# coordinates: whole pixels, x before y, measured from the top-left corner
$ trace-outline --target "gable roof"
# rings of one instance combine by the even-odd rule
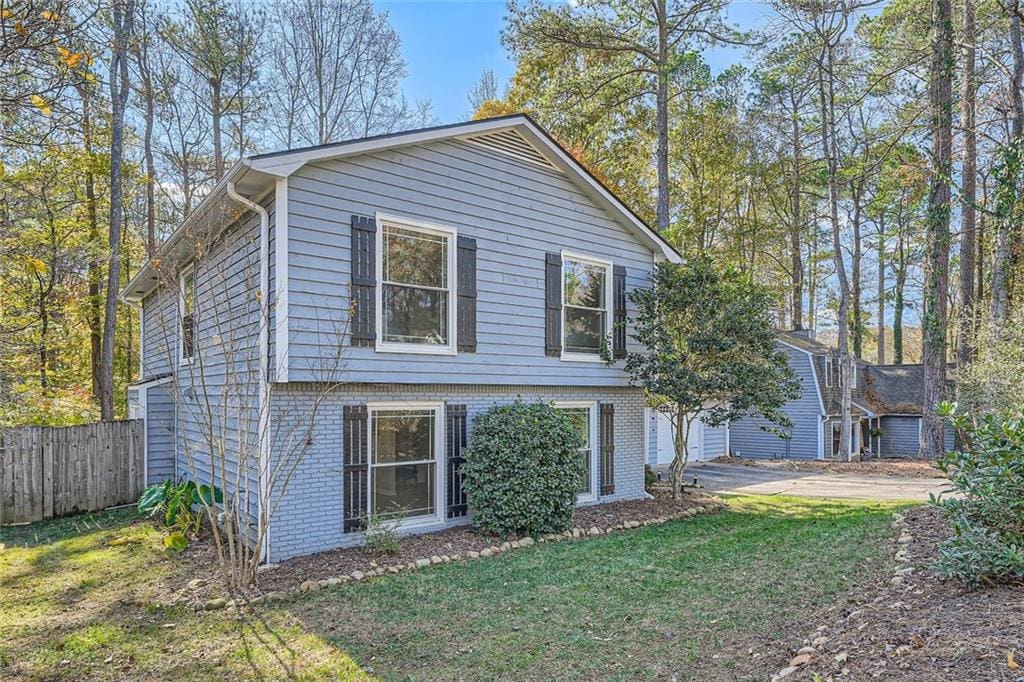
[[[328,144],[255,155],[242,159],[233,166],[159,249],[156,261],[173,254],[183,235],[201,223],[202,217],[210,214],[214,206],[225,201],[228,185],[233,183],[241,194],[257,198],[271,189],[277,180],[286,178],[306,164],[320,160],[335,159],[447,139],[465,140],[563,174],[628,230],[638,237],[661,258],[673,262],[682,262],[682,257],[665,238],[633,212],[630,208],[526,114],[506,116],[391,133]],[[139,301],[156,286],[157,280],[153,265],[148,260],[121,293],[124,300]],[[225,224],[212,229],[225,229]]]

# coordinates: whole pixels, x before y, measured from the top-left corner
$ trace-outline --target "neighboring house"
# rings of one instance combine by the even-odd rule
[[[648,426],[647,455],[647,463],[654,466],[671,464],[675,456],[674,426],[668,414],[655,408],[648,408],[646,418]],[[729,453],[729,426],[710,426],[704,423],[698,418],[691,426],[688,443],[689,462],[707,461]]]
[[[580,504],[643,497],[646,448],[644,392],[630,385],[626,372],[628,291],[649,285],[651,269],[658,260],[680,261],[679,255],[527,117],[518,115],[250,157],[236,164],[123,291],[123,300],[142,309],[141,378],[128,390],[133,412],[146,420],[150,482],[169,477],[211,480],[212,460],[202,410],[212,404],[218,429],[230,425],[223,445],[229,459],[257,450],[259,465],[244,473],[256,490],[266,484],[265,473],[300,439],[305,451],[271,520],[265,555],[268,562],[361,542],[366,515],[404,509],[404,530],[426,532],[468,520],[458,467],[476,416],[495,405],[518,400],[551,402],[578,418],[588,437],[582,455],[589,473]],[[196,234],[206,236],[209,248],[189,249]],[[247,510],[254,520],[259,514],[258,501]]]
[[[789,364],[803,385],[802,395],[783,408],[792,422],[788,439],[764,431],[765,420],[746,418],[730,425],[729,440],[731,453],[738,456],[756,458],[828,459],[841,457],[844,449],[841,445],[841,386],[837,351],[812,339],[806,331],[779,332],[778,345],[789,355]],[[853,376],[851,412],[853,424],[848,450],[853,453],[870,453],[877,457],[914,457],[918,454],[923,407],[923,369],[921,365],[874,365],[858,360]],[[946,427],[946,448],[953,446],[953,430]]]

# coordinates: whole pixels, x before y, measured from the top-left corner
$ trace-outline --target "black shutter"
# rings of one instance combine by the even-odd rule
[[[626,269],[622,266],[616,264],[613,268],[613,326],[612,330],[613,338],[613,358],[618,359],[626,357]]]
[[[562,261],[559,253],[546,253],[545,280],[546,285],[545,322],[545,345],[546,355],[557,357],[561,356],[562,344]]]
[[[468,509],[467,498],[463,488],[463,478],[461,467],[464,461],[463,451],[467,443],[467,407],[463,405],[447,405],[446,410],[446,446],[447,514],[448,518],[466,516]]]
[[[477,245],[475,239],[459,236],[457,250],[457,348],[459,352],[476,352],[477,339],[476,334],[476,319],[477,305],[476,262]]]
[[[343,506],[343,532],[351,532],[364,529],[368,505],[368,410],[364,404],[343,407]]]
[[[351,215],[351,290],[352,302],[350,334],[353,346],[374,346],[376,338],[375,331],[375,317],[376,257],[375,253],[376,241],[376,222],[374,218],[355,215]]]
[[[601,496],[613,494],[615,490],[614,483],[614,403],[600,403],[599,439],[600,447],[600,492]]]

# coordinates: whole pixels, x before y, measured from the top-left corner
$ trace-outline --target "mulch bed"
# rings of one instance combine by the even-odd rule
[[[950,680],[965,682],[997,680],[1024,681],[1024,585],[1014,584],[970,590],[955,582],[938,580],[928,568],[938,556],[937,545],[950,534],[940,510],[933,507],[918,507],[905,513],[907,531],[913,538],[907,546],[907,563],[902,564],[914,571],[857,596],[818,632],[809,633],[804,645],[819,637],[817,658],[783,680],[811,680],[816,672],[825,680],[864,680],[883,679],[889,681]],[[1012,652],[1019,667],[1013,670],[1007,655]]]
[[[942,478],[946,477],[935,465],[934,461],[919,459],[874,459],[856,462],[847,462],[820,460],[815,461],[758,459],[743,458],[731,456],[722,456],[711,460],[715,463],[730,464],[786,471],[804,471],[822,473],[901,477],[910,478]]]
[[[498,538],[485,534],[469,526],[462,526],[431,533],[410,535],[402,537],[398,553],[386,556],[376,555],[361,547],[344,548],[291,559],[261,573],[258,588],[264,592],[293,590],[305,581],[326,579],[369,569],[403,565],[420,558],[441,555],[465,554],[470,551],[480,551],[503,541]],[[647,520],[668,517],[691,508],[704,505],[710,501],[708,496],[686,493],[679,501],[672,499],[671,494],[658,491],[653,500],[629,500],[577,508],[572,526],[588,529],[595,526],[602,529],[629,521],[643,522]]]

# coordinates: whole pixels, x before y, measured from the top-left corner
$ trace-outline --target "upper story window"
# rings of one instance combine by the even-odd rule
[[[179,332],[180,358],[182,362],[187,363],[193,360],[195,352],[195,333],[196,325],[195,302],[195,280],[194,267],[190,266],[180,273],[179,280],[179,314],[180,328]]]
[[[562,261],[563,281],[563,359],[600,360],[602,345],[608,342],[611,315],[610,304],[612,297],[612,263],[587,257],[563,253]]]
[[[454,316],[455,312],[454,299],[455,231],[445,228],[382,218],[378,232],[380,261],[378,290],[381,298],[378,308],[382,313],[378,318],[378,350],[423,353],[454,353]]]

